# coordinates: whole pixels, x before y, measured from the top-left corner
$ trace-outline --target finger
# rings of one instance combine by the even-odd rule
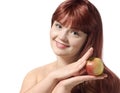
[[[107,74],[103,74],[99,76],[95,76],[89,75],[81,76],[82,81],[84,82],[85,81],[98,80],[103,79],[107,77]]]
[[[86,65],[86,61],[84,61],[81,63],[80,64],[78,67],[79,71],[83,71],[82,70],[85,66]]]
[[[79,59],[77,63],[79,70],[83,68],[86,64],[86,60],[91,56],[93,52],[93,48],[91,47],[92,48],[88,49],[88,51],[84,54],[82,58]]]
[[[81,69],[79,73],[79,75],[85,75],[86,73],[86,69]]]
[[[88,50],[83,56],[83,57],[78,60],[79,61],[81,62],[82,60],[82,62],[87,60],[92,54],[93,52],[93,48],[92,47],[89,49]]]
[[[73,86],[77,85],[86,81],[97,80],[101,80],[106,78],[107,76],[107,74],[102,74],[104,75],[98,76],[86,75],[82,76],[78,76],[69,78],[65,80],[66,82],[73,85]]]

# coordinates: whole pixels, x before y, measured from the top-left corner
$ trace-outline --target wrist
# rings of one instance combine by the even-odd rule
[[[59,81],[60,80],[56,77],[58,76],[53,73],[50,73],[47,78],[52,81],[52,82],[57,84]]]

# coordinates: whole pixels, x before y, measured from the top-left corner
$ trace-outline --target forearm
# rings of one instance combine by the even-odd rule
[[[41,81],[34,86],[30,89],[27,91],[22,93],[52,93],[52,91],[57,84],[58,82],[55,77],[54,78],[51,74],[49,75]]]

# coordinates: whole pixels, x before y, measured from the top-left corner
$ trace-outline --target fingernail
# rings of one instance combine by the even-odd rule
[[[93,47],[90,47],[89,50],[93,50]]]

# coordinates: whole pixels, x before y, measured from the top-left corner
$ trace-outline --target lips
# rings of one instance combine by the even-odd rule
[[[67,45],[56,41],[56,46],[59,48],[64,49],[70,46]]]

